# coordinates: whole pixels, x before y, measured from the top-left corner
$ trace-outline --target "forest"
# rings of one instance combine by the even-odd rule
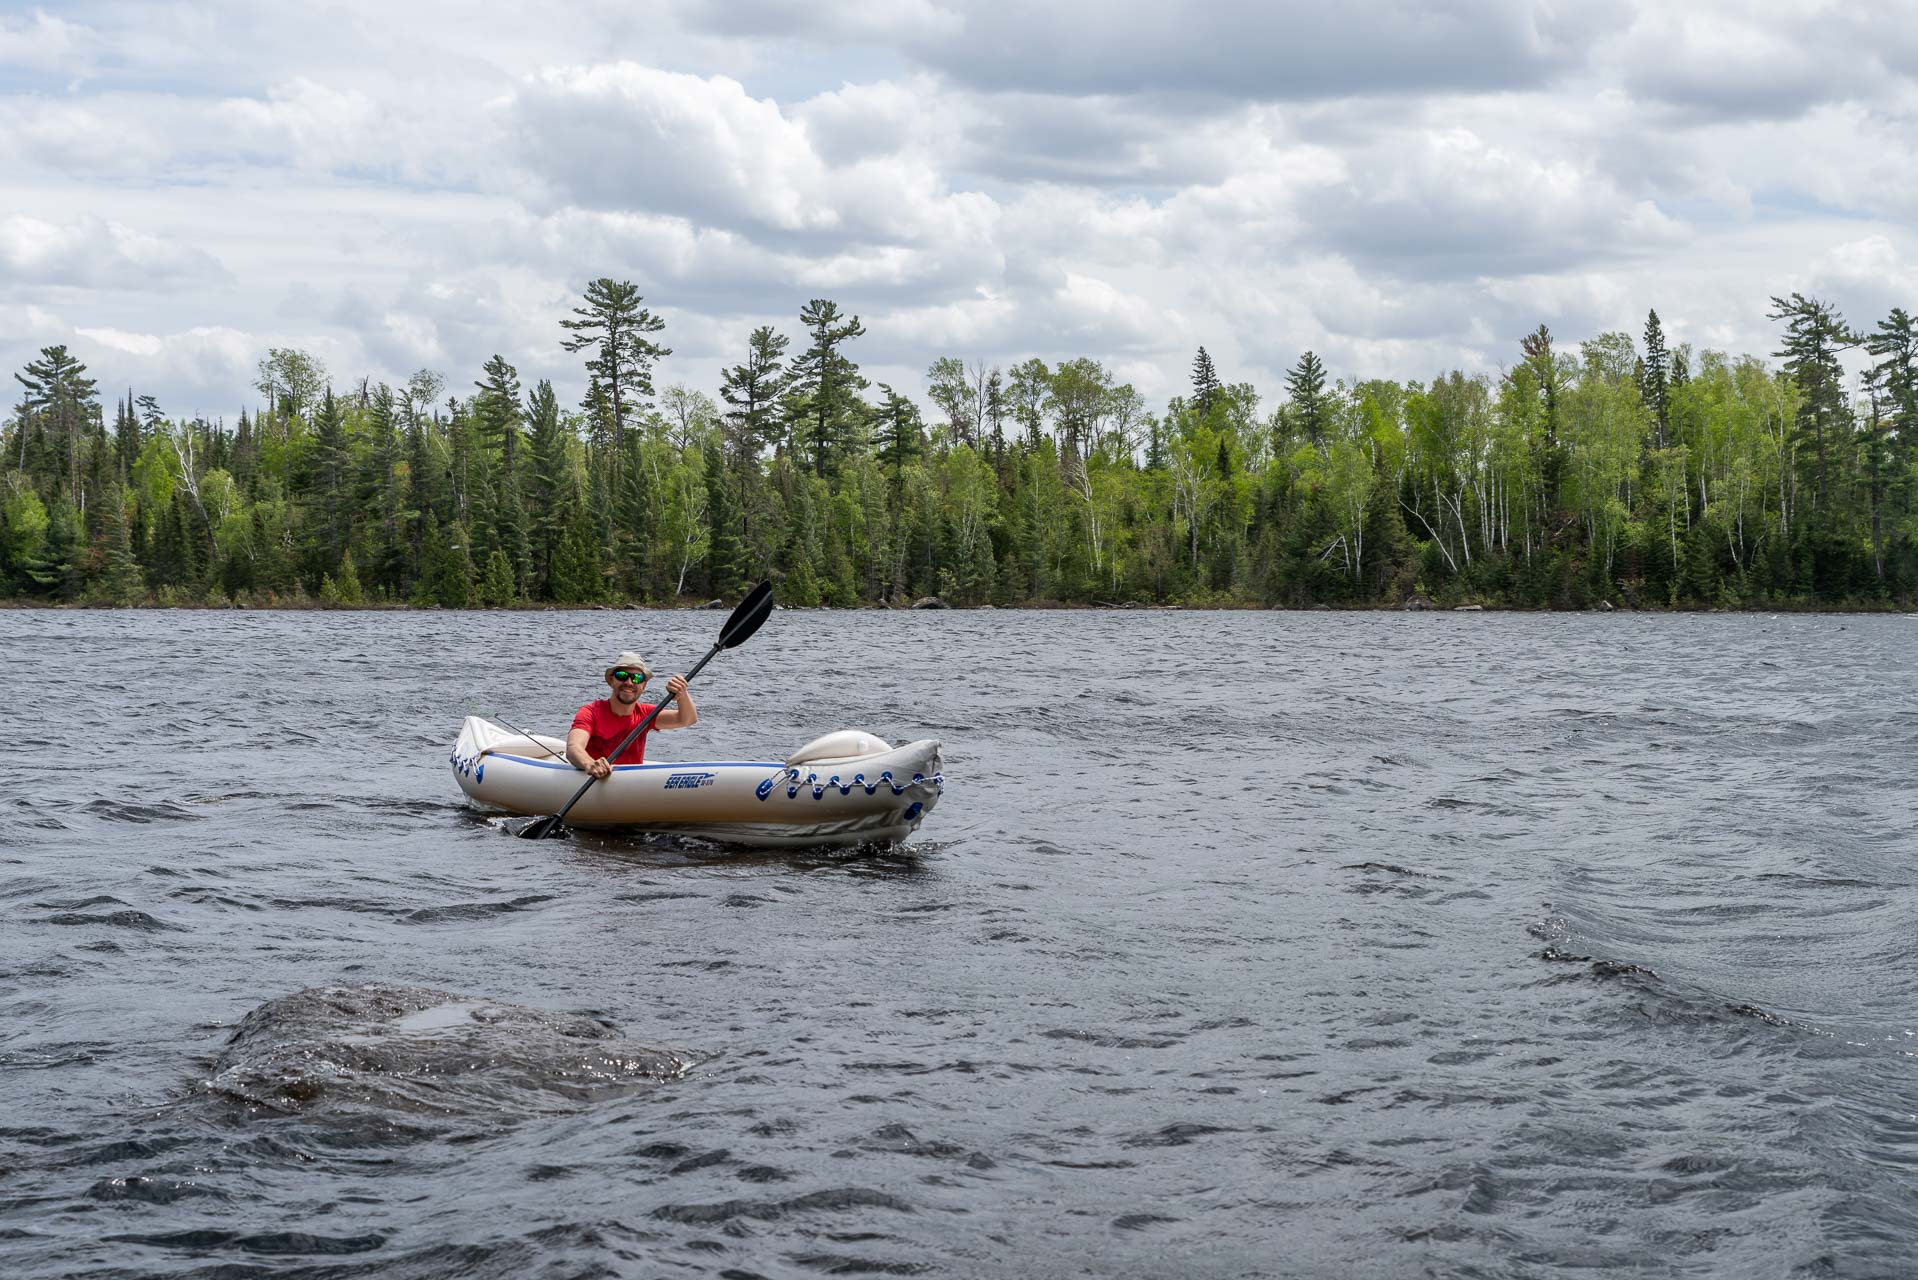
[[[58,344],[25,364],[0,442],[0,597],[19,602],[179,606],[487,607],[702,602],[768,576],[789,605],[903,604],[931,596],[951,605],[1168,604],[1235,607],[1390,606],[1408,601],[1529,608],[1909,607],[1918,591],[1913,435],[1918,432],[1918,327],[1903,309],[1857,330],[1827,302],[1795,293],[1769,300],[1779,348],[1768,356],[1726,354],[1671,340],[1652,310],[1639,334],[1605,332],[1570,347],[1542,326],[1516,341],[1501,375],[1445,371],[1426,381],[1341,381],[1307,350],[1272,395],[1222,376],[1202,346],[1192,360],[1189,390],[1155,410],[1093,356],[992,366],[954,354],[933,361],[922,389],[873,384],[859,369],[860,320],[825,298],[804,304],[790,333],[754,328],[712,394],[669,381],[665,326],[630,282],[597,278],[557,326],[565,349],[581,359],[583,398],[565,405],[549,380],[526,387],[506,355],[494,355],[464,387],[426,369],[397,386],[364,378],[341,385],[309,352],[268,349],[236,421],[176,418],[136,387],[103,403],[100,378]]]

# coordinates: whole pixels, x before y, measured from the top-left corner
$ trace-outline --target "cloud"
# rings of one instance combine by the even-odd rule
[[[359,155],[376,164],[386,163],[387,155],[374,133],[382,121],[381,107],[362,91],[333,89],[301,76],[270,89],[264,98],[227,98],[214,107],[216,122],[225,126],[223,151],[251,156],[273,165],[337,167]]]
[[[0,14],[0,67],[76,75],[89,63],[100,43],[97,34],[88,26],[70,22],[36,7],[30,14],[11,16]]]
[[[1621,189],[1604,174],[1574,159],[1553,157],[1457,128],[1419,130],[1377,146],[1354,162],[1350,180],[1327,191],[1311,212],[1313,241],[1422,278],[1499,275],[1578,266],[1627,253],[1674,246],[1683,240],[1683,228],[1655,204]]]
[[[1495,368],[1542,319],[1569,344],[1600,328],[1637,328],[1652,304],[1680,338],[1764,352],[1775,346],[1764,299],[1792,287],[1828,291],[1860,325],[1911,297],[1918,241],[1918,30],[1897,11],[1821,0],[1704,0],[1679,8],[1615,0],[1359,0],[1353,5],[972,0],[673,0],[639,14],[613,0],[535,11],[500,0],[281,8],[220,0],[178,6],[78,0],[0,16],[0,137],[0,363],[57,340],[204,405],[243,402],[252,360],[269,345],[308,346],[345,382],[438,367],[461,389],[494,351],[576,400],[579,360],[559,350],[557,322],[596,275],[634,280],[668,325],[661,377],[708,391],[759,322],[793,334],[806,299],[831,296],[869,326],[856,354],[877,375],[914,388],[933,357],[1098,356],[1153,395],[1182,387],[1194,346],[1268,390],[1308,345],[1346,376]]]
[[[102,383],[137,388],[142,394],[157,391],[165,411],[177,418],[237,412],[252,397],[251,384],[257,360],[265,354],[265,346],[247,333],[225,326],[201,326],[168,333],[146,333],[107,328],[79,327],[70,332],[74,353]]]
[[[1296,0],[1224,0],[1204,5],[1168,5],[1156,0],[1061,0],[1037,6],[1003,0],[913,5],[880,21],[868,21],[875,5],[802,4],[795,0],[762,0],[746,5],[715,2],[679,7],[691,25],[836,43],[854,39],[892,47],[969,88],[1068,95],[1182,93],[1273,102],[1365,94],[1410,94],[1445,89],[1500,90],[1539,85],[1581,63],[1596,34],[1618,18],[1618,3],[1549,6],[1518,0],[1434,4],[1408,0],[1351,0],[1336,7]]]
[[[219,278],[226,274],[216,259],[204,251],[141,232],[116,221],[91,216],[60,224],[16,214],[0,218],[0,277],[17,285],[108,286],[118,289],[151,289],[183,279]]]
[[[1736,4],[1646,5],[1601,55],[1627,91],[1700,120],[1764,121],[1790,119],[1822,104],[1880,100],[1912,71],[1913,42],[1910,13],[1899,15],[1897,6],[1840,5],[1821,0],[1741,0]]]
[[[788,120],[774,101],[751,98],[737,81],[723,76],[699,77],[623,62],[596,66],[551,68],[534,75],[515,96],[512,129],[520,161],[567,203],[602,209],[641,209],[718,223],[787,232],[823,229],[838,225],[839,213],[820,199],[825,168],[798,124]]]

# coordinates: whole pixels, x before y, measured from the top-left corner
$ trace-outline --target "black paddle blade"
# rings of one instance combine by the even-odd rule
[[[756,632],[769,616],[774,603],[773,591],[770,581],[761,581],[746,597],[734,611],[721,631],[720,643],[723,648],[737,647]]]
[[[535,820],[514,832],[519,838],[536,840],[559,836],[566,832],[557,815],[549,815]]]

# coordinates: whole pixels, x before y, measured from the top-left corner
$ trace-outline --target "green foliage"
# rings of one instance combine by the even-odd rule
[[[787,339],[762,325],[720,380],[718,401],[678,383],[652,393],[659,326],[631,285],[600,278],[562,328],[586,384],[581,412],[566,411],[549,381],[524,390],[505,355],[487,359],[463,401],[432,370],[339,396],[310,354],[276,347],[259,364],[261,406],[234,423],[168,420],[151,397],[128,392],[103,414],[92,375],[63,347],[45,347],[15,377],[24,394],[0,432],[0,596],[55,603],[402,602],[451,607],[728,597],[770,575],[791,604],[899,603],[934,592],[957,604],[1118,601],[1386,605],[1419,591],[1443,600],[1575,609],[1601,601],[1696,607],[1912,603],[1918,583],[1918,327],[1903,308],[1859,336],[1825,303],[1796,294],[1774,300],[1783,367],[1675,343],[1652,311],[1641,336],[1607,332],[1564,351],[1543,326],[1524,338],[1502,378],[1447,371],[1422,381],[1338,382],[1311,351],[1290,370],[1274,410],[1247,383],[1223,384],[1204,347],[1193,360],[1191,391],[1153,411],[1098,358],[1027,359],[1002,369],[948,355],[930,363],[925,388],[870,387],[849,354],[865,326],[825,298],[801,308],[809,346],[789,363]],[[1839,357],[1855,344],[1871,359],[1854,395]]]

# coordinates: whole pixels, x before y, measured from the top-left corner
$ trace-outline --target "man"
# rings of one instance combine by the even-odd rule
[[[639,697],[652,673],[639,653],[623,651],[604,674],[611,691],[609,697],[580,706],[567,736],[566,759],[598,780],[609,776],[615,764],[642,764],[647,740],[653,730],[689,727],[698,722],[698,712],[688,693],[685,677],[675,674],[668,679],[666,687],[675,704],[660,712],[640,736],[615,760],[607,758],[650,708]]]

